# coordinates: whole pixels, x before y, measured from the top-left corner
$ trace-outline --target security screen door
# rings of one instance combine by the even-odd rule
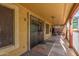
[[[31,48],[37,45],[42,42],[44,38],[43,29],[43,25],[42,21],[41,23],[39,19],[32,16],[30,16],[30,48]]]

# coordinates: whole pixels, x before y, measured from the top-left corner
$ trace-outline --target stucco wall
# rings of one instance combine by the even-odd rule
[[[19,23],[18,21],[19,27],[19,31],[18,29],[19,33],[19,41],[18,39],[19,43],[19,47],[18,48],[11,51],[9,51],[2,55],[19,55],[25,52],[26,50],[27,52],[27,17],[26,16],[27,10],[21,6],[16,4],[8,4],[10,5],[16,5],[18,8],[18,14],[20,14],[16,16],[19,16]],[[26,21],[23,20],[26,19]],[[12,7],[13,7],[14,6],[12,6]]]
[[[32,12],[28,10],[19,4],[8,4],[10,5],[14,5],[11,7],[16,6],[17,6],[18,10],[18,15],[17,15],[19,18],[18,17],[19,21],[18,23],[19,27],[19,31],[18,29],[19,33],[19,41],[18,39],[19,43],[18,42],[19,46],[19,47],[11,51],[7,50],[9,51],[7,51],[3,54],[1,55],[20,55],[28,50],[28,46],[27,48],[28,44],[27,44],[29,39],[28,36],[28,31],[27,33],[28,27],[31,25],[27,24],[29,19],[27,19],[27,13],[28,11],[30,15],[31,14],[37,17],[38,17],[44,21],[44,23],[47,23],[47,21],[46,21],[42,18],[38,16]],[[45,33],[45,31],[44,32],[44,39],[46,39],[50,37],[51,36],[51,32],[48,34]],[[48,27],[52,26],[50,25],[52,24],[48,23],[50,26]],[[47,30],[45,28],[44,28],[44,30]],[[6,5],[6,4],[5,3],[5,5]]]

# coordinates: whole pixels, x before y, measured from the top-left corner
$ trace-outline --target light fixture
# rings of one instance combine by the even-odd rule
[[[56,18],[54,17],[56,16],[51,16],[52,19]]]

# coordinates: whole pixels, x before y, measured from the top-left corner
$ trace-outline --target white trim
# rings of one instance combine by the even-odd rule
[[[66,54],[67,52],[67,51],[63,44],[65,43],[63,41],[60,37],[60,43],[63,48],[65,52]],[[50,56],[51,53],[53,49],[53,47],[52,47],[49,52],[48,56]]]
[[[29,14],[29,51],[31,49],[30,46],[30,19],[31,21],[30,16],[32,14]]]
[[[60,37],[60,43],[63,48],[65,52],[66,54],[67,52],[67,51],[63,44],[64,44],[64,43]]]
[[[48,55],[49,57],[53,49],[53,47],[52,47],[49,52]]]
[[[19,16],[18,18],[19,14],[18,15],[19,11],[19,10],[17,6],[12,4],[0,4],[1,5],[2,5],[8,8],[15,10],[15,45],[5,46],[7,47],[0,48],[0,55],[6,54],[7,53],[15,49],[19,48]]]
[[[27,19],[28,18],[27,24],[28,30],[28,45],[27,43],[28,47],[27,47],[30,52],[30,14],[28,10],[29,15],[28,13],[27,17],[28,15]]]

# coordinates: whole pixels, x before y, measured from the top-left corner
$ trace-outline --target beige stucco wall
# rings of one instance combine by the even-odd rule
[[[52,36],[52,32],[50,30],[52,25],[50,23],[46,22],[44,24],[44,39],[47,40]],[[49,24],[49,34],[46,34],[46,24]]]
[[[19,43],[18,42],[19,46],[19,47],[11,51],[7,50],[9,51],[7,51],[3,54],[1,55],[20,55],[25,52],[27,51],[28,47],[27,48],[28,44],[27,43],[29,39],[28,36],[28,31],[27,33],[28,28],[30,25],[28,23],[29,18],[28,20],[27,17],[27,13],[28,11],[30,15],[31,14],[43,20],[45,22],[43,23],[48,23],[50,26],[49,27],[52,25],[39,16],[28,10],[19,4],[10,4],[8,5],[14,5],[18,7],[18,14],[20,15],[16,15],[20,18],[18,18],[19,20],[18,24],[19,26],[19,31],[18,29],[19,33],[19,41],[18,39]],[[51,36],[51,32],[48,34],[45,33],[45,31],[44,32],[44,39],[47,39]],[[47,30],[45,28],[44,28],[44,30]],[[12,6],[12,7],[13,7],[14,6]]]
[[[18,29],[19,33],[19,41],[18,39],[19,43],[19,47],[18,48],[13,50],[14,51],[9,51],[2,55],[19,55],[25,52],[26,50],[27,52],[27,17],[26,16],[27,10],[21,6],[20,6],[16,4],[17,8],[18,7],[19,14],[18,12],[19,15],[16,16],[19,16],[19,23],[18,21],[19,27],[19,31]],[[23,20],[26,19],[26,21]],[[14,5],[15,5],[15,4],[11,4]],[[13,6],[12,5],[12,7],[13,7]]]

